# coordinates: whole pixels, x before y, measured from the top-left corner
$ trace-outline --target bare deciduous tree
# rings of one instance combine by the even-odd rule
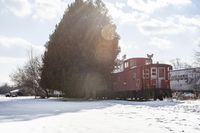
[[[11,79],[14,83],[16,87],[22,88],[25,94],[28,95],[32,95],[39,96],[43,97],[48,94],[47,91],[42,89],[39,84],[41,77],[41,62],[39,58],[37,57],[33,57],[32,50],[31,48],[31,51],[29,53],[29,58],[26,64],[21,68],[17,68],[17,70],[13,73],[10,75]]]
[[[195,51],[194,55],[195,57],[195,63],[194,61],[195,66],[199,67],[200,65],[200,51]],[[200,48],[200,43],[199,46]]]
[[[181,69],[190,68],[193,66],[185,62],[182,62],[180,58],[176,58],[170,61],[172,65],[174,70]]]

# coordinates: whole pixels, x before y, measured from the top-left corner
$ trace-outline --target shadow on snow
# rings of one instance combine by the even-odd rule
[[[5,101],[0,101],[0,122],[24,121],[36,119],[42,117],[52,116],[62,114],[62,113],[77,112],[85,110],[97,109],[101,109],[111,107],[116,105],[131,106],[135,107],[136,106],[146,106],[155,108],[158,107],[170,106],[174,106],[181,103],[182,102],[164,101],[156,101],[140,102],[130,101],[112,100],[92,101],[64,101],[53,99],[12,99],[11,97],[11,100]]]

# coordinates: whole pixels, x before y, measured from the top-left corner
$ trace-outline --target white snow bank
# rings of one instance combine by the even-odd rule
[[[122,101],[117,100],[97,101],[84,101],[80,102],[76,101],[65,102],[53,99],[48,100],[46,99],[34,99],[30,97],[28,98],[0,98],[0,131],[8,133],[14,132],[27,133],[96,133],[131,133],[135,132],[137,133],[152,132],[156,133],[179,132],[200,133],[200,101],[156,101],[144,102]]]

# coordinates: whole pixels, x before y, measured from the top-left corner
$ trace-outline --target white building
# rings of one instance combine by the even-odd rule
[[[186,69],[174,70],[170,71],[170,86],[173,92],[174,91],[189,91],[191,92],[196,91],[200,91],[200,68],[190,68]]]

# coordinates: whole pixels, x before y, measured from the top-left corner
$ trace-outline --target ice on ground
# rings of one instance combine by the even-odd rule
[[[10,98],[0,97],[0,131],[8,133],[16,132],[23,133],[93,133],[142,133],[146,132],[163,133],[184,133],[200,133],[200,100],[192,101],[193,100],[185,101],[177,101],[173,100],[157,101],[142,102],[126,101],[115,100],[95,101],[61,101],[57,99],[35,99],[32,97],[28,97]]]

